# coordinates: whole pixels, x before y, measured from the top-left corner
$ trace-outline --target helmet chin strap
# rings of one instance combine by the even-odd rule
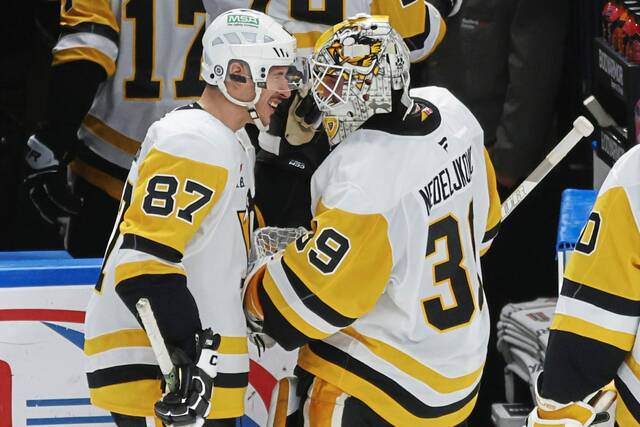
[[[229,94],[224,81],[220,81],[218,85],[219,89],[225,97],[228,100],[234,104],[246,108],[253,122],[257,128],[261,131],[265,131],[269,128],[264,125],[256,109],[256,105],[260,97],[262,90],[263,89],[254,85],[255,91],[256,93],[254,99],[250,101],[241,101],[235,98]]]

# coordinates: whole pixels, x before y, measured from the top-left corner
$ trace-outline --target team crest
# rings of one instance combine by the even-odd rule
[[[323,125],[328,137],[331,139],[335,136],[337,132],[339,127],[339,123],[337,118],[335,117],[324,117],[323,120]]]

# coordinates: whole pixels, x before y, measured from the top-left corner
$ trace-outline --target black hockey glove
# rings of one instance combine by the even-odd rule
[[[260,132],[259,139],[259,144],[262,149],[276,155],[280,155],[286,145],[295,147],[311,142],[318,132],[321,121],[321,114],[310,91],[306,92],[301,90],[296,92],[290,98],[280,103],[278,107],[271,117],[268,132]]]
[[[177,348],[173,351],[171,356],[173,364],[177,368],[179,384],[178,390],[169,391],[155,405],[155,414],[166,425],[182,426],[193,425],[200,419],[204,419],[209,415],[211,407],[211,398],[214,386],[213,381],[217,374],[217,361],[218,355],[217,350],[220,343],[220,335],[213,333],[211,329],[207,329],[196,334],[196,355],[197,363],[193,363],[182,349]]]
[[[31,201],[37,209],[42,218],[49,223],[54,224],[58,218],[77,214],[82,206],[82,199],[74,194],[67,178],[67,161],[58,157],[50,148],[35,135],[31,135],[27,143],[27,149],[25,160],[30,169],[29,174],[25,179],[24,184],[28,192]]]

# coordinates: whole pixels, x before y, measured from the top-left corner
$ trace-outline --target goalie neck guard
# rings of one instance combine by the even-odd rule
[[[331,145],[336,145],[348,135],[356,130],[369,118],[375,114],[391,112],[394,107],[392,100],[392,91],[402,91],[402,103],[407,108],[411,103],[408,93],[409,83],[409,50],[400,36],[390,25],[386,16],[373,16],[360,14],[331,28],[321,35],[314,48],[314,52],[310,61],[310,75],[313,95],[320,109],[324,113],[323,124]]]

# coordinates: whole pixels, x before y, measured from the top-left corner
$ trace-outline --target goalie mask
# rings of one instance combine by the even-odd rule
[[[409,85],[409,50],[400,36],[390,25],[386,16],[357,15],[326,31],[317,41],[310,63],[310,73],[313,95],[320,109],[324,113],[323,124],[331,145],[335,145],[357,129],[369,118],[375,114],[392,112],[392,91],[403,90],[403,104],[409,105],[408,89]]]
[[[247,9],[233,9],[220,15],[208,26],[203,38],[203,54],[201,68],[201,76],[209,84],[217,87],[230,102],[247,108],[254,122],[259,129],[266,130],[255,109],[263,88],[275,90],[296,90],[307,83],[307,66],[303,59],[296,57],[296,39],[272,18],[260,12]],[[226,85],[227,80],[243,82],[253,82],[255,89],[255,96],[253,100],[243,101],[235,98],[229,94]],[[243,63],[248,70],[248,75],[228,74],[228,68],[232,61]],[[270,73],[272,67],[287,67],[285,72]]]

